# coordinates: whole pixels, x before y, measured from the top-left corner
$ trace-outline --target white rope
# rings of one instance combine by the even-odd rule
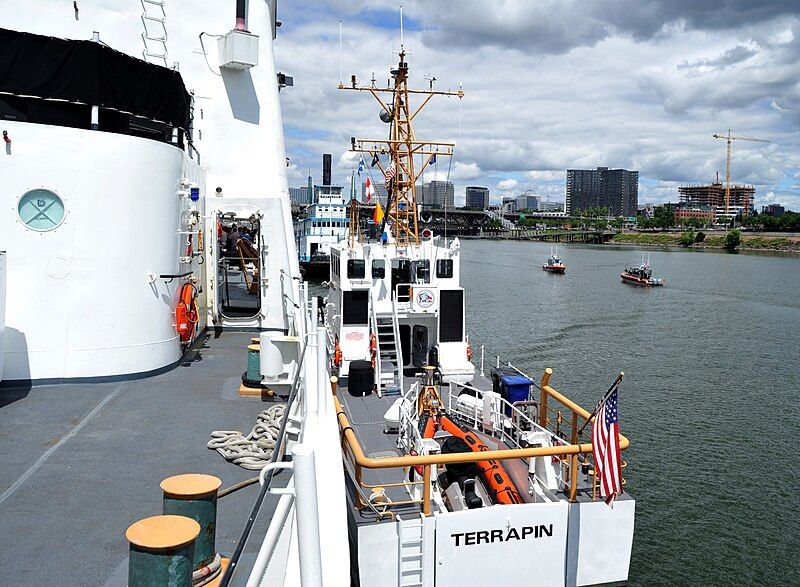
[[[244,437],[240,431],[219,430],[211,432],[211,440],[207,443],[207,447],[217,451],[227,460],[243,468],[253,470],[262,470],[270,461],[278,439],[281,423],[286,411],[286,404],[277,404],[261,412],[257,418],[257,422],[248,436]]]

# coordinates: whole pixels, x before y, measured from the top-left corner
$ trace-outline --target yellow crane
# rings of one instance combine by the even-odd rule
[[[770,143],[770,140],[760,139],[746,136],[741,133],[736,133],[741,136],[732,136],[733,131],[729,128],[727,135],[714,134],[712,138],[719,139],[725,139],[727,143],[726,176],[725,199],[725,211],[726,215],[729,214],[731,181],[731,166],[732,144],[734,140],[741,140],[766,143]]]

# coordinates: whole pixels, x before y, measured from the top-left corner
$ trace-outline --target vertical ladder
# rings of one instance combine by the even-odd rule
[[[380,367],[379,371],[380,377],[380,392],[384,393],[391,389],[395,389],[397,393],[402,393],[403,382],[402,377],[402,353],[398,343],[398,331],[395,313],[376,313],[377,343],[378,361],[380,361]]]
[[[141,36],[143,41],[143,60],[167,67],[168,52],[166,44],[167,40],[165,0],[141,0],[143,12],[141,16],[143,31]]]
[[[425,557],[424,538],[423,517],[418,517],[407,520],[399,519],[398,523],[399,537],[398,582],[399,587],[422,587],[424,583],[424,567]]]

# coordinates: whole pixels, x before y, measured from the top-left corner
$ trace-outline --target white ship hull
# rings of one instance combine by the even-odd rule
[[[52,380],[134,375],[173,366],[183,353],[175,316],[181,285],[189,281],[197,287],[199,316],[195,336],[207,326],[234,326],[287,331],[286,298],[296,300],[299,271],[290,215],[282,125],[273,55],[271,5],[265,1],[250,2],[248,28],[257,38],[258,65],[247,70],[222,69],[216,40],[234,25],[233,7],[223,10],[208,3],[164,3],[167,59],[159,64],[178,67],[186,88],[192,95],[193,148],[132,136],[104,126],[101,107],[99,130],[75,127],[74,121],[2,120],[11,141],[0,154],[0,165],[6,214],[0,215],[0,249],[8,252],[5,352],[3,358],[5,380]],[[76,13],[71,2],[54,5],[16,1],[0,5],[0,22],[9,29],[68,39],[89,40],[97,30],[101,43],[135,57],[152,59],[152,41],[145,41],[143,12],[154,8],[137,0],[81,3]],[[221,307],[217,244],[218,210],[236,210],[239,218],[257,217],[264,230],[256,265],[246,269],[256,276],[254,312],[227,316]],[[16,211],[21,197],[35,189],[47,189],[63,201],[64,217],[57,227],[40,231],[27,227]],[[199,188],[198,201],[189,199],[189,186]],[[32,99],[9,92],[13,100]],[[161,26],[160,21],[147,20],[146,26]],[[183,275],[171,280],[159,275]],[[198,34],[210,34],[201,43]]]

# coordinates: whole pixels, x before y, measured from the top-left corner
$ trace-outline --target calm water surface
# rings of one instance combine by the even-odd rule
[[[633,444],[626,453],[628,489],[638,501],[630,583],[634,585],[800,585],[800,486],[800,457],[795,450],[800,430],[798,348],[800,341],[800,257],[677,251],[651,251],[654,275],[667,278],[666,288],[642,289],[620,283],[620,269],[641,262],[641,249],[575,245],[558,248],[567,266],[566,276],[551,275],[540,270],[550,251],[549,243],[462,240],[462,281],[467,293],[467,327],[477,353],[481,344],[538,378],[545,367],[554,368],[553,385],[590,409],[622,369],[626,374],[620,394],[621,427]]]

